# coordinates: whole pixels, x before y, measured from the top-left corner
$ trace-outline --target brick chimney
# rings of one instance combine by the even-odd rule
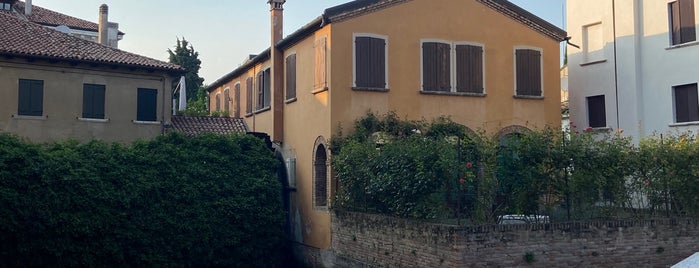
[[[108,7],[106,4],[102,4],[99,8],[98,42],[100,44],[105,45],[109,45],[108,36],[108,26],[109,28],[108,19]]]
[[[32,0],[26,0],[25,3],[25,14],[26,16],[30,16],[32,12]]]
[[[270,48],[272,65],[271,70],[271,79],[273,103],[272,102],[273,114],[273,131],[272,140],[282,143],[284,131],[283,126],[284,90],[283,82],[284,76],[284,56],[282,51],[276,48],[276,44],[283,39],[283,5],[286,0],[269,0],[271,17],[271,43]]]

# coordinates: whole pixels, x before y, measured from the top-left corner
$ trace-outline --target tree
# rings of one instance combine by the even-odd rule
[[[183,37],[181,41],[178,37],[177,39],[177,43],[174,50],[168,49],[170,63],[176,64],[181,66],[187,70],[185,77],[187,98],[188,102],[194,100],[198,100],[198,91],[203,85],[204,78],[200,77],[198,73],[202,61],[198,59],[198,52],[196,52],[191,44]],[[173,82],[173,89],[180,80],[176,79]]]

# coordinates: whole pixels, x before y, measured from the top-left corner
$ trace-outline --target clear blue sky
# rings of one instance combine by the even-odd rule
[[[168,55],[166,50],[175,46],[177,37],[185,37],[199,53],[202,66],[199,75],[205,78],[205,83],[210,83],[237,67],[250,54],[256,54],[269,47],[269,7],[266,0],[200,0],[196,1],[132,0],[34,0],[32,4],[97,23],[99,6],[103,3],[109,5],[109,20],[119,23],[121,31],[125,33],[124,39],[119,43],[120,49],[157,59],[167,61]],[[325,8],[348,2],[350,0],[287,0],[284,13],[284,34],[292,33],[321,14]],[[563,29],[564,0],[512,0],[510,1]]]

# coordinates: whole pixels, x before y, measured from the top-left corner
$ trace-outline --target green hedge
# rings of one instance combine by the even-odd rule
[[[278,264],[282,242],[283,215],[280,197],[281,186],[276,177],[277,162],[261,140],[248,136],[226,136],[204,135],[194,138],[187,138],[180,134],[172,134],[149,141],[142,141],[129,145],[109,144],[96,141],[85,143],[71,141],[42,145],[30,144],[10,135],[0,135],[0,266],[169,266],[272,266]]]
[[[394,113],[378,116],[371,113],[357,121],[351,134],[332,138],[333,167],[339,183],[334,207],[338,209],[373,212],[411,218],[432,219],[478,224],[494,222],[499,214],[545,214],[557,221],[569,220],[699,216],[699,140],[690,133],[651,136],[635,144],[619,130],[615,132],[599,132],[589,129],[564,133],[554,127],[513,134],[503,137],[494,137],[483,132],[466,132],[465,128],[446,118],[439,118],[429,123],[422,121],[401,121]]]

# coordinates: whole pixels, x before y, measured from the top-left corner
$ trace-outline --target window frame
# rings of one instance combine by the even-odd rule
[[[688,83],[677,85],[672,87],[673,114],[673,122],[676,124],[688,124],[699,123],[699,85],[696,83]],[[677,89],[680,88],[686,87],[688,86],[694,86],[694,90],[693,94],[696,96],[693,102],[687,96],[683,96],[682,100],[686,100],[685,104],[687,109],[687,114],[682,117],[687,117],[687,120],[680,121],[678,115],[678,100]],[[688,111],[693,108],[696,112],[696,114],[692,114]]]
[[[389,40],[387,35],[383,35],[371,33],[353,33],[352,40],[352,79],[352,89],[355,90],[380,91],[389,91],[390,88],[389,83]],[[362,37],[380,39],[384,41],[384,55],[383,59],[384,63],[384,87],[358,86],[357,81],[357,71],[358,67],[357,58],[357,39]]]
[[[486,54],[485,45],[481,43],[469,41],[452,41],[441,39],[421,39],[419,48],[420,52],[420,88],[419,92],[423,94],[454,95],[465,96],[486,97]],[[450,87],[449,91],[425,90],[425,63],[424,44],[427,43],[440,43],[449,45],[449,83]],[[481,60],[482,88],[481,92],[466,92],[458,91],[458,75],[459,77],[457,50],[457,46],[473,46],[481,48]]]
[[[82,114],[81,119],[106,119],[106,85],[99,84],[83,83],[83,99]],[[101,118],[99,112],[95,112],[95,107],[94,102],[96,98],[93,91],[91,101],[92,105],[88,105],[86,101],[87,94],[88,88],[95,89],[95,87],[101,89],[101,100],[97,100],[101,103]],[[87,106],[91,106],[92,108],[90,112],[86,111]]]
[[[43,101],[44,97],[44,80],[30,79],[19,79],[18,81],[17,116],[40,117],[44,116],[44,105]],[[23,107],[22,103],[25,99],[22,97],[29,98],[25,100],[28,104],[28,107]],[[37,95],[39,96],[38,100],[31,97]],[[29,88],[24,88],[22,84],[27,84]],[[34,88],[34,86],[38,86],[38,88]]]
[[[685,44],[692,43],[697,42],[696,23],[697,23],[696,14],[694,6],[695,5],[694,0],[676,0],[667,2],[668,12],[668,23],[669,43],[671,47],[687,45]],[[683,32],[683,14],[690,15],[686,13],[683,13],[683,11],[691,11],[692,22],[690,26],[691,28],[691,33],[687,36],[684,35]],[[679,35],[678,40],[676,40],[675,29],[675,12],[672,6],[676,4],[678,9],[679,25],[678,33]],[[692,7],[690,8],[682,8],[682,2],[684,1],[691,3]],[[690,39],[692,40],[683,40],[684,38]]]
[[[257,85],[255,86],[256,90],[256,97],[255,109],[254,113],[262,112],[271,109],[271,67],[267,66],[258,71],[256,75]]]
[[[587,112],[588,126],[594,128],[607,128],[608,126],[606,108],[606,97],[605,93],[600,95],[592,95],[585,98],[586,102]],[[593,111],[599,111],[601,107],[592,107],[591,104],[595,104],[594,100],[595,101],[599,100],[601,97],[602,103],[601,111],[603,118],[603,120],[600,125],[595,118],[593,122]],[[593,108],[598,108],[594,110]]]
[[[605,35],[602,21],[597,21],[583,25],[582,26],[582,46],[583,60],[581,65],[587,65],[597,63],[606,62],[606,58],[605,54],[604,43],[605,42],[604,37]],[[599,38],[601,43],[600,48],[598,53],[591,53],[590,48],[591,40],[590,29],[595,29],[595,27],[600,27],[599,32]]]
[[[293,102],[297,100],[298,86],[298,58],[296,52],[290,52],[285,58],[285,85],[284,83],[285,89],[285,103],[289,103]],[[290,80],[290,75],[291,69],[289,65],[289,61],[292,56],[294,61],[293,72],[293,80]],[[294,94],[290,94],[291,91]],[[293,81],[293,83],[289,82]]]
[[[543,99],[545,95],[544,70],[544,53],[543,49],[539,47],[527,46],[515,46],[513,49],[513,65],[514,95],[512,95],[516,98],[533,99]],[[540,91],[541,91],[539,96],[533,95],[518,95],[518,75],[517,68],[518,64],[517,57],[517,50],[532,50],[540,52],[539,59],[539,71]]]

